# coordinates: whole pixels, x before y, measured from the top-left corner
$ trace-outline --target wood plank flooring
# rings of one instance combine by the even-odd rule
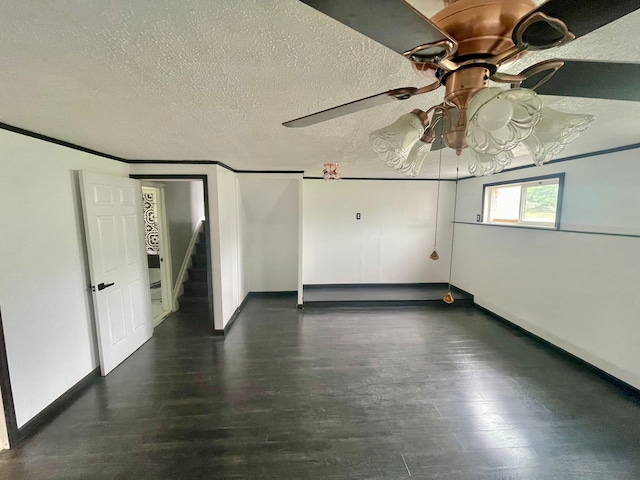
[[[280,298],[251,298],[226,338],[210,336],[211,329],[198,314],[174,314],[158,327],[153,338],[106,378],[97,380],[70,408],[17,448],[0,453],[0,479],[398,479],[640,479],[640,408],[637,402],[592,373],[501,324],[470,306],[445,306],[362,308],[331,308],[309,311],[297,310],[295,296]]]

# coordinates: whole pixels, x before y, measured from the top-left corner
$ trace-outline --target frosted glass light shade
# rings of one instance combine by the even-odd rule
[[[491,155],[479,153],[472,149],[470,149],[470,155],[468,169],[469,173],[476,176],[481,176],[488,175],[502,171],[505,167],[509,165],[513,159],[513,154],[510,150]]]
[[[552,158],[552,156],[561,152],[567,144],[576,139],[581,131],[585,130],[595,118],[593,115],[581,114],[575,114],[560,112],[548,107],[544,107],[539,121],[529,136],[522,142],[528,149],[536,165],[540,166]]]
[[[415,113],[409,113],[402,116],[394,123],[384,128],[372,132],[369,136],[370,142],[374,151],[388,166],[399,170],[405,168],[405,163],[413,146],[417,143],[423,134],[424,128],[422,121]]]
[[[495,131],[506,126],[512,118],[514,112],[513,105],[507,100],[499,98],[494,98],[494,99],[486,103],[479,108],[477,114],[477,121],[479,126],[486,131]]]
[[[540,119],[541,113],[543,107],[542,102],[534,91],[526,89],[515,89],[505,90],[493,87],[481,90],[470,100],[467,110],[467,126],[465,132],[466,144],[477,153],[488,155],[496,155],[501,152],[512,150],[516,145],[529,136]]]
[[[409,152],[408,156],[400,166],[394,168],[400,172],[412,177],[414,177],[418,175],[425,158],[431,150],[431,143],[426,143],[422,141],[417,141]]]

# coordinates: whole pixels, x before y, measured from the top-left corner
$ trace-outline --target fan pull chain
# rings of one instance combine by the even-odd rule
[[[439,208],[440,192],[441,176],[442,154],[442,149],[440,149],[439,156],[438,182],[437,187],[436,212],[435,216],[434,249],[430,256],[430,259],[435,261],[439,259],[436,246],[437,246],[437,236],[438,226]]]
[[[458,156],[456,170],[456,178],[454,200],[453,218],[452,225],[452,234],[450,256],[449,276],[448,283],[448,291],[444,297],[443,296],[443,301],[448,304],[454,303],[454,299],[451,290],[452,267],[453,257],[454,242],[455,232],[455,222],[457,206],[457,200],[458,182],[459,174],[460,156]]]

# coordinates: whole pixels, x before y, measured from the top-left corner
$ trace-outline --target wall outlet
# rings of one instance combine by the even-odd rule
[[[361,213],[356,213],[356,219],[359,220],[361,219]]]
[[[476,217],[476,221],[479,222],[481,221],[481,216],[479,213]]]

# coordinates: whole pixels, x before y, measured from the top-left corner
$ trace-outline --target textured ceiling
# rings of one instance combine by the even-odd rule
[[[306,175],[319,176],[324,162],[340,162],[343,176],[401,178],[371,154],[367,135],[414,108],[425,109],[442,101],[443,89],[402,102],[396,102],[304,129],[287,129],[281,122],[392,88],[424,85],[402,57],[295,0],[161,0],[47,1],[23,0],[0,4],[0,118],[2,122],[127,159],[218,160],[238,169],[271,170],[304,170]],[[566,111],[593,113],[597,118],[588,131],[564,150],[562,157],[640,142],[640,102],[631,102],[545,97],[545,103]],[[640,62],[640,10],[560,48],[531,54],[509,69],[515,72],[546,58],[573,58]],[[448,177],[455,176],[456,155],[451,149],[443,150],[443,169]],[[419,177],[435,178],[438,167],[438,152],[432,152]],[[439,9],[437,0],[415,0],[411,2],[429,14]],[[462,154],[461,174],[466,175],[466,154]],[[513,165],[528,163],[527,157],[517,158]]]

